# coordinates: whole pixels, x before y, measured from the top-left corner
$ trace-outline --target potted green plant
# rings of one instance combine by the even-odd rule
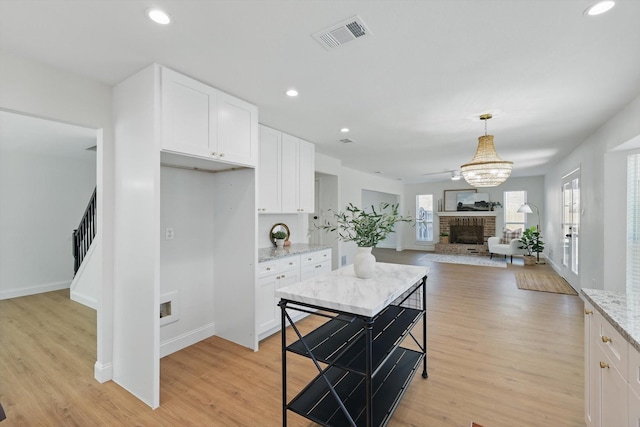
[[[365,211],[350,203],[344,211],[334,213],[333,221],[329,221],[325,224],[316,227],[331,232],[337,232],[339,240],[347,242],[351,241],[356,243],[358,249],[354,259],[354,269],[358,278],[369,278],[373,276],[375,265],[375,258],[370,250],[381,241],[387,238],[389,234],[395,231],[395,224],[399,222],[410,222],[412,218],[401,216],[398,210],[400,204],[391,204],[384,202],[379,205],[378,210],[372,205],[370,211]]]
[[[277,231],[272,234],[272,235],[275,241],[277,247],[283,247],[287,234],[283,231]]]
[[[539,253],[543,251],[544,247],[544,243],[542,240],[541,235],[536,226],[525,229],[522,235],[519,240],[520,244],[519,248],[527,250],[527,255],[524,256],[525,265],[532,265],[536,263],[536,259],[539,258]],[[536,256],[532,255],[536,252]]]
[[[441,232],[443,233],[440,233],[440,243],[449,243],[449,234],[445,232]]]

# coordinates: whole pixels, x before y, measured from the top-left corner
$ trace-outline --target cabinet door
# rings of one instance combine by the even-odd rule
[[[258,110],[255,106],[223,92],[219,92],[217,122],[218,129],[217,138],[217,149],[215,157],[227,161],[252,166],[256,166],[258,159]]]
[[[216,145],[217,131],[217,116],[218,94],[217,90],[185,76],[168,69],[162,68],[161,94],[162,98],[162,148],[175,152],[211,158]]]
[[[315,149],[314,145],[301,139],[299,142],[298,154],[299,164],[299,212],[313,213],[315,209],[314,205],[315,199],[314,195],[315,191]]]
[[[608,358],[600,345],[595,345],[597,358],[595,362],[600,370],[601,426],[625,426],[628,422],[628,386],[626,381],[616,369],[612,362]]]
[[[600,398],[599,394],[600,368],[596,359],[596,352],[594,346],[598,345],[595,339],[599,337],[595,323],[594,307],[585,301],[584,333],[585,353],[585,420],[587,427],[600,427]]]
[[[281,172],[282,208],[282,213],[295,213],[299,212],[299,160],[298,155],[299,139],[283,133],[282,135]]]
[[[271,275],[258,279],[257,310],[257,319],[258,333],[261,333],[278,325],[279,323],[279,310],[277,306],[274,302],[275,295],[274,294],[276,289],[277,289],[279,277],[278,275]]]
[[[263,213],[279,213],[281,210],[281,180],[280,176],[281,162],[281,143],[282,133],[264,126],[260,126],[258,175],[259,179],[258,186],[258,212]]]

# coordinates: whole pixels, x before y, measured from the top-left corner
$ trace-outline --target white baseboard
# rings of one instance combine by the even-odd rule
[[[91,297],[85,296],[79,293],[72,289],[70,293],[70,299],[74,301],[84,305],[95,310],[97,310],[97,301],[95,298]]]
[[[61,282],[56,282],[44,284],[22,288],[7,290],[0,291],[0,300],[2,300],[20,297],[65,289],[67,289],[70,287],[71,281],[59,281]]]
[[[160,356],[161,358],[187,347],[205,339],[215,335],[215,326],[214,322],[196,329],[185,333],[165,341],[160,344]]]
[[[99,383],[103,383],[109,381],[113,379],[113,367],[112,363],[104,364],[104,365],[97,362],[94,365],[94,377]]]

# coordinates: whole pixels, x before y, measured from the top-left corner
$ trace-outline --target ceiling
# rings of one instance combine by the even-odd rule
[[[333,1],[329,0],[141,1],[26,1],[0,0],[0,49],[113,85],[155,61],[258,105],[261,123],[316,143],[317,152],[341,159],[344,166],[408,182],[424,182],[448,179],[448,172],[471,160],[484,125],[477,116],[493,112],[494,118],[487,123],[501,158],[515,162],[512,176],[542,175],[548,166],[565,156],[640,93],[640,0],[619,0],[612,11],[594,18],[582,14],[592,0],[514,0]],[[365,23],[372,34],[327,51],[311,35],[356,15]],[[164,8],[174,21],[166,27],[150,22],[144,12],[150,5]],[[301,93],[297,98],[288,98],[283,92],[293,87]],[[355,141],[349,145],[338,142],[345,137]],[[352,130],[346,134],[339,132],[343,126]]]

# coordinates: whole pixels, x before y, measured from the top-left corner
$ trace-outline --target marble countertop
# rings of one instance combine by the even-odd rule
[[[280,298],[305,303],[324,308],[370,317],[374,316],[428,274],[429,267],[383,263],[377,262],[374,278],[368,279],[360,279],[355,276],[353,265],[349,265],[324,275],[319,276],[276,290],[275,295]]]
[[[258,262],[268,261],[279,258],[296,255],[328,249],[332,246],[324,245],[294,243],[289,246],[282,248],[278,248],[274,246],[258,249]]]
[[[582,289],[581,292],[594,306],[634,348],[640,352],[640,294],[628,294],[610,291],[591,289]]]

